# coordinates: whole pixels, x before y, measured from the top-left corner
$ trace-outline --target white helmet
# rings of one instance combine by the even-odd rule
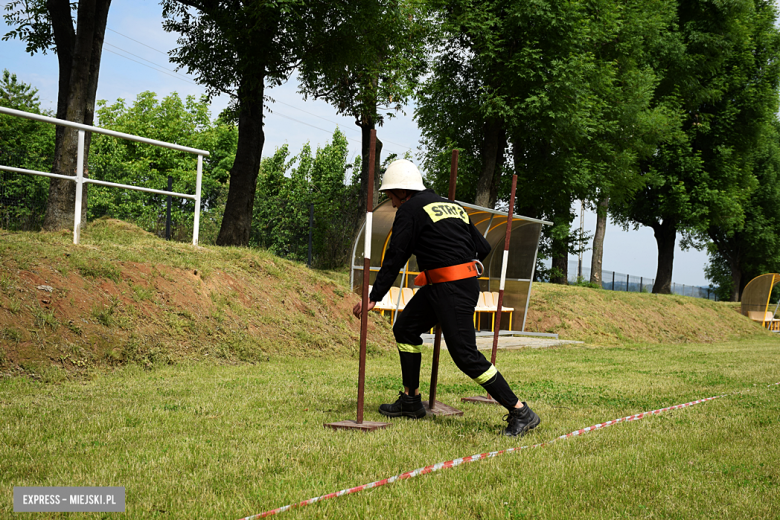
[[[401,159],[393,162],[389,165],[382,178],[382,184],[378,191],[383,191],[397,189],[401,189],[419,191],[423,191],[427,188],[423,184],[421,174],[417,167],[411,162],[405,159]]]

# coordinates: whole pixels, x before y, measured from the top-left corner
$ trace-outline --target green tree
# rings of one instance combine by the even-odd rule
[[[358,158],[353,165],[347,162],[348,147],[346,136],[338,129],[334,132],[331,142],[320,148],[313,155],[309,144],[305,144],[300,154],[290,159],[287,146],[277,149],[274,155],[263,159],[259,176],[254,213],[252,244],[269,249],[277,255],[300,261],[306,260],[308,255],[309,217],[310,205],[314,205],[313,265],[319,268],[336,268],[347,264],[351,253],[352,242],[363,214],[358,208],[360,173],[356,170],[348,183],[346,177],[347,170],[360,164]]]
[[[92,125],[103,43],[110,4],[110,0],[81,0],[74,4],[68,0],[16,0],[5,5],[5,22],[14,29],[3,35],[3,40],[18,38],[27,44],[26,50],[31,53],[53,51],[57,54],[59,69],[59,84],[56,117],[81,124]],[[43,228],[51,230],[69,228],[74,220],[75,202],[75,182],[51,178],[49,196]],[[51,171],[61,175],[75,175],[77,158],[77,130],[57,126],[54,159]],[[91,134],[87,133],[85,141],[85,158],[88,154]],[[82,207],[82,221],[86,216],[86,203]],[[84,202],[88,193],[85,189]]]
[[[338,12],[349,2],[309,2],[302,0],[244,2],[237,0],[163,0],[164,30],[179,33],[179,48],[173,51],[171,60],[195,74],[197,81],[206,87],[209,95],[228,93],[232,100],[231,112],[237,121],[239,130],[237,152],[230,173],[230,183],[223,220],[217,241],[218,245],[247,245],[250,237],[254,201],[264,141],[263,118],[267,89],[282,84],[301,63],[315,55],[313,45],[324,45],[331,28],[330,21],[342,19]]]
[[[595,27],[601,28],[589,44],[593,48],[595,72],[591,77],[590,84],[598,101],[593,132],[585,141],[584,152],[589,162],[591,184],[585,199],[585,203],[597,210],[597,223],[593,241],[590,283],[601,284],[603,248],[610,200],[618,202],[632,198],[644,183],[639,166],[641,160],[650,156],[659,142],[675,130],[675,119],[666,106],[655,106],[651,103],[661,75],[658,66],[658,57],[680,47],[681,43],[672,32],[675,15],[675,0],[660,0],[650,3],[639,0],[623,0],[604,9],[597,5],[592,15]],[[573,242],[578,243],[583,237],[575,237]]]
[[[505,156],[506,140],[505,131],[502,126],[497,134],[488,128],[480,109],[481,78],[469,61],[463,60],[457,48],[439,55],[432,64],[432,72],[417,94],[418,101],[415,116],[421,131],[422,151],[422,165],[436,193],[448,193],[451,151],[457,148],[459,152],[458,178],[456,195],[458,199],[487,207],[494,207],[499,194],[499,181]],[[486,177],[493,181],[487,188],[482,186],[478,194],[477,183]],[[500,141],[489,144],[493,138]]]
[[[555,225],[546,229],[541,253],[553,258],[553,280],[565,283],[569,254],[577,244],[571,237],[572,203],[577,199],[596,201],[610,196],[627,197],[643,183],[635,164],[638,158],[652,151],[662,113],[649,105],[656,80],[646,48],[655,45],[670,16],[665,10],[669,2],[650,5],[636,1],[612,2],[513,2],[497,0],[473,5],[469,2],[435,2],[442,21],[441,29],[446,37],[433,64],[433,73],[421,91],[417,115],[428,150],[425,157],[426,168],[434,173],[437,187],[447,181],[449,149],[456,147],[462,150],[458,197],[489,207],[507,197],[509,173],[519,174],[518,211],[529,216],[551,220]]]
[[[476,5],[466,1],[436,3],[446,39],[434,64],[434,74],[423,90],[417,115],[430,148],[428,165],[440,167],[435,173],[440,180],[446,178],[446,145],[464,149],[464,163],[474,169],[459,176],[459,198],[472,193],[476,204],[493,207],[499,199],[506,200],[509,174],[518,173],[517,209],[524,215],[552,220],[554,224],[543,243],[542,256],[552,256],[557,276],[552,279],[565,281],[572,199],[583,197],[589,185],[589,170],[579,144],[593,132],[595,97],[590,82],[594,67],[594,56],[587,44],[594,31],[586,2],[555,3],[543,1],[528,3],[494,0]]]
[[[0,164],[37,171],[46,171],[51,164],[54,152],[54,129],[52,125],[12,116],[0,115]],[[43,177],[3,171],[0,175],[0,226],[9,229],[21,229],[28,230],[39,229],[42,222],[40,217],[44,212],[48,186],[47,180]],[[20,81],[6,69],[0,79],[0,106],[38,114],[42,114],[37,89]]]
[[[766,272],[777,272],[780,267],[780,184],[780,125],[776,115],[778,108],[778,88],[780,84],[780,31],[776,28],[777,10],[772,3],[756,2],[748,27],[750,44],[740,70],[745,88],[731,93],[728,117],[734,119],[733,131],[738,133],[737,140],[744,140],[737,149],[746,159],[744,169],[752,173],[757,187],[741,205],[744,219],[723,219],[713,220],[706,233],[698,233],[699,242],[709,241],[710,264],[706,270],[709,278],[717,284],[721,300],[739,301],[742,290],[750,279]]]
[[[202,182],[203,241],[213,241],[216,233],[207,229],[221,211],[220,200],[226,190],[229,168],[236,150],[237,130],[233,124],[222,121],[211,122],[207,101],[189,96],[183,102],[176,92],[158,101],[155,92],[140,93],[130,107],[121,98],[111,106],[104,101],[98,101],[98,116],[101,127],[209,151],[210,155],[204,158]],[[173,192],[195,193],[197,158],[192,154],[98,134],[93,140],[90,170],[95,179],[162,190],[167,189],[167,176],[173,177]],[[94,186],[89,208],[89,219],[111,216],[132,221],[146,230],[163,234],[165,220],[166,196],[115,188]],[[193,201],[174,197],[172,201],[172,221],[181,239],[191,234],[194,209]]]
[[[510,94],[505,71],[508,62],[515,58],[521,47],[522,34],[513,23],[516,14],[524,8],[519,4],[499,0],[476,4],[466,1],[448,2],[430,1],[440,38],[435,50],[431,73],[418,93],[418,104],[415,115],[421,130],[425,152],[422,160],[433,181],[434,188],[441,193],[447,192],[451,150],[456,147],[461,151],[457,195],[459,199],[492,208],[497,200],[507,141],[506,131],[509,120],[513,118],[508,101]]]
[[[332,24],[336,30],[327,35],[328,43],[323,45],[313,40],[314,58],[303,61],[298,73],[301,94],[319,99],[323,99],[335,107],[338,113],[352,117],[362,133],[361,194],[358,208],[365,213],[365,203],[368,190],[370,131],[383,124],[385,118],[391,118],[407,104],[426,66],[426,47],[430,26],[424,4],[402,0],[361,0],[347,3],[341,14],[342,20]],[[377,137],[375,172],[379,172],[382,143]],[[380,175],[375,175],[374,202],[376,202]]]
[[[678,32],[684,45],[681,52],[665,56],[664,74],[656,90],[654,103],[670,107],[678,116],[678,131],[666,139],[642,166],[647,186],[633,199],[613,208],[614,214],[623,225],[645,225],[653,229],[658,245],[658,267],[654,292],[670,293],[674,250],[677,233],[682,231],[689,235],[701,234],[712,228],[737,229],[745,222],[744,204],[756,186],[750,159],[768,119],[777,109],[777,50],[774,5],[765,2],[746,0],[718,2],[683,0],[678,2]]]
[[[758,186],[743,205],[744,223],[737,228],[720,227],[712,226],[707,233],[709,260],[705,273],[717,292],[718,298],[725,301],[740,301],[742,290],[751,279],[761,274],[780,271],[780,123],[776,120],[765,131],[760,142],[751,155],[752,171],[756,178]]]

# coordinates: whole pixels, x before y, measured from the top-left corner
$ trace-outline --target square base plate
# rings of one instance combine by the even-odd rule
[[[324,423],[324,427],[338,430],[339,429],[355,429],[365,431],[372,431],[390,426],[390,423],[375,422],[369,421],[365,421],[359,424],[356,421],[348,420],[331,423]]]
[[[467,402],[471,402],[487,404],[499,404],[495,399],[489,398],[485,396],[475,396],[473,397],[469,397],[461,398],[461,400]]]
[[[455,408],[442,403],[437,400],[435,402],[435,406],[432,411],[429,405],[429,401],[421,401],[426,411],[426,414],[437,416],[462,416],[464,412]]]

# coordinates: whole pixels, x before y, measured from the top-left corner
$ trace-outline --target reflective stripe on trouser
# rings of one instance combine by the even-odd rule
[[[441,325],[448,352],[459,369],[484,387],[488,385],[503,396],[502,404],[512,406],[516,403],[517,399],[493,365],[477,350],[473,316],[479,293],[479,283],[475,277],[456,281],[424,286],[407,303],[403,312],[399,313],[393,331],[400,350],[400,345],[411,346],[418,346],[422,344],[421,334],[430,330],[438,323]],[[406,383],[415,384],[419,379],[419,366],[413,362],[405,363],[403,358],[416,355],[401,351],[401,362],[404,384],[412,390],[417,387]]]
[[[397,345],[400,357],[400,361],[402,369],[402,383],[404,387],[409,388],[411,392],[419,387],[419,378],[421,362],[421,350],[420,345],[415,345],[403,343],[398,343]]]
[[[497,374],[497,369],[491,364],[490,368],[478,377],[473,378],[475,382],[481,385],[485,384],[493,378]]]
[[[402,343],[398,343],[397,346],[398,350],[401,352],[416,354],[421,354],[421,349],[420,345],[415,345]]]

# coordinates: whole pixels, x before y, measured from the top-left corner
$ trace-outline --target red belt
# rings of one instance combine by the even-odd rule
[[[473,260],[466,263],[429,270],[425,270],[414,279],[414,285],[419,286],[453,281],[480,276],[476,264]]]

